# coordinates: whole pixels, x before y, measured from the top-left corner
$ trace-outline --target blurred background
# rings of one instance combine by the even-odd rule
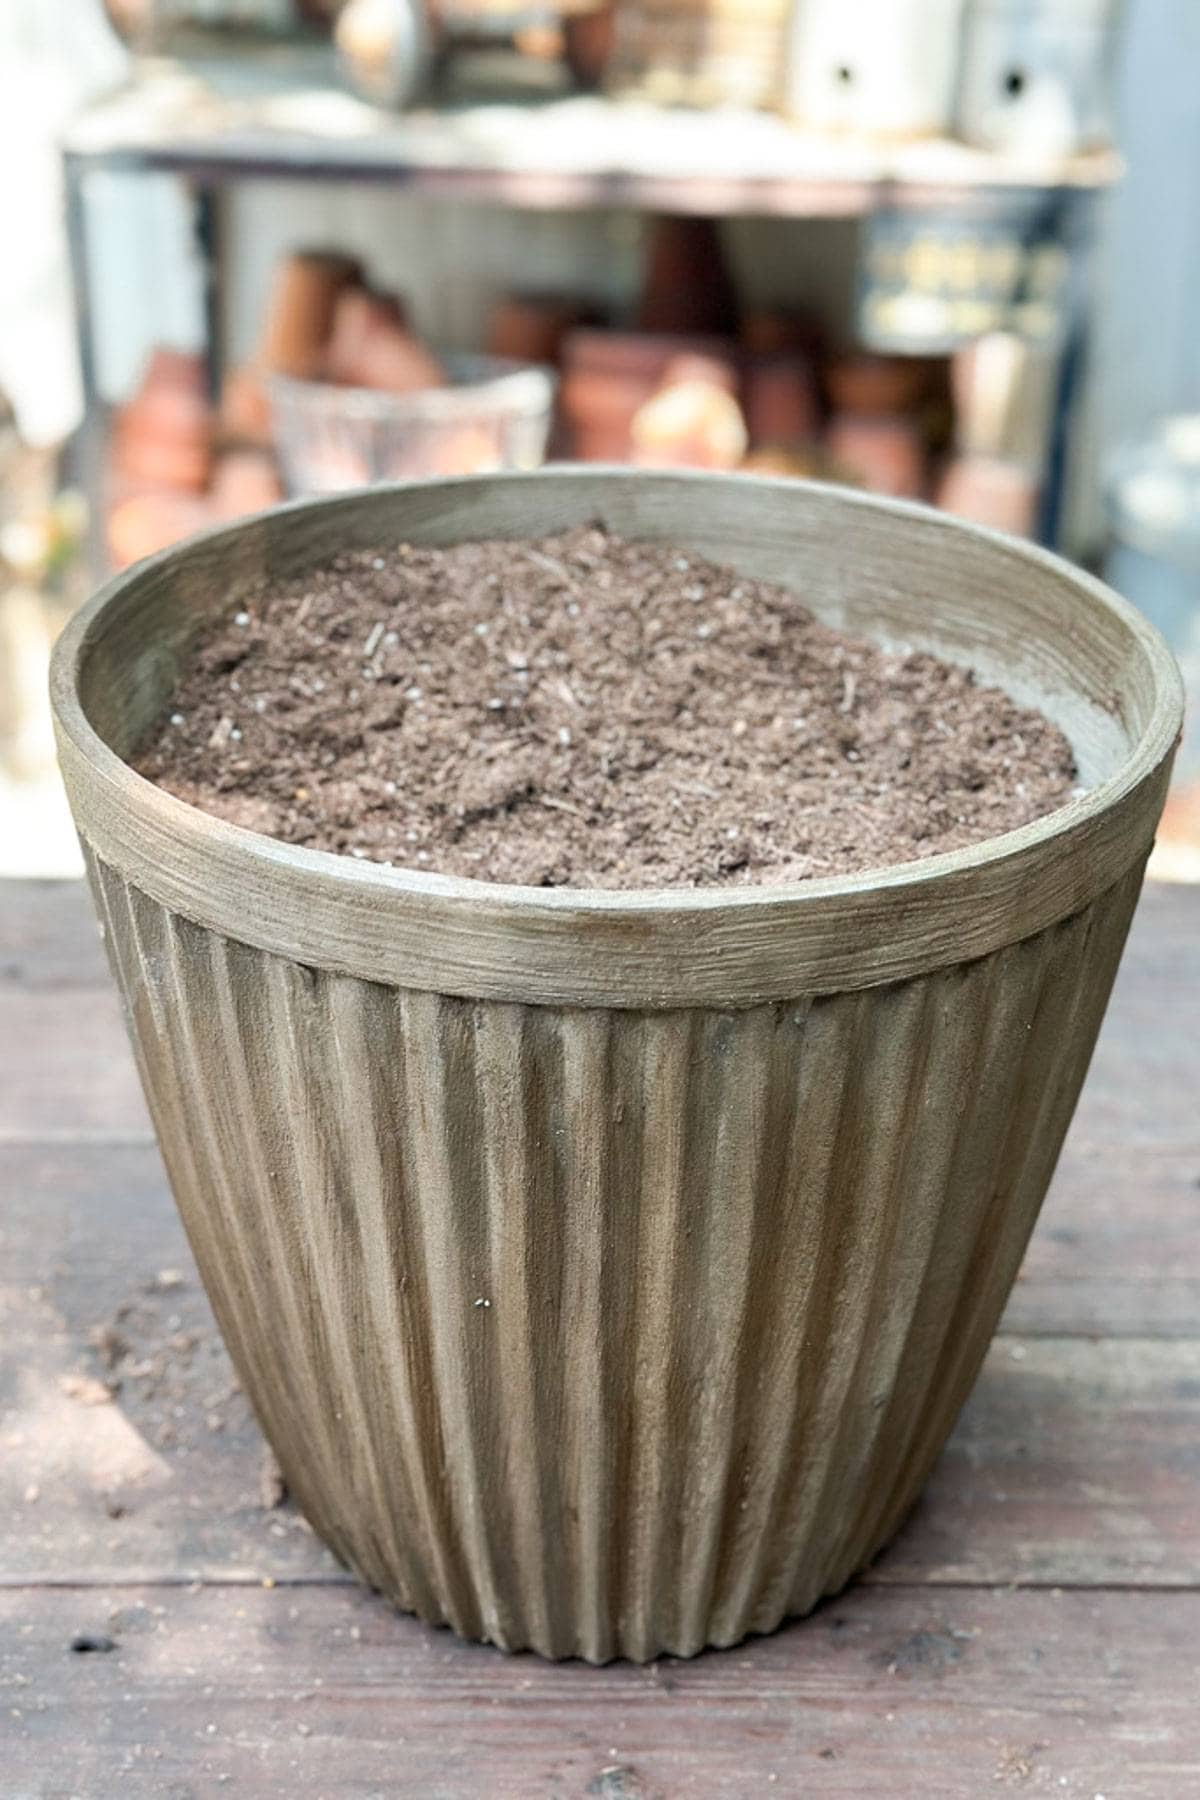
[[[292,496],[414,476],[583,459],[819,476],[933,504],[1051,545],[1109,578],[1165,630],[1200,708],[1200,7],[1187,0],[469,0],[9,0],[0,9],[0,223],[8,249],[0,274],[0,874],[69,875],[81,867],[55,772],[44,690],[48,648],[68,612],[107,574],[204,526]],[[1200,728],[1192,724],[1153,865],[1166,878],[1200,879]]]

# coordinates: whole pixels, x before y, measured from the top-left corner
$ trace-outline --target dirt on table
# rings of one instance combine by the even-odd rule
[[[530,542],[477,542],[439,549],[400,543],[337,556],[305,575],[253,584],[202,641],[169,706],[134,760],[139,771],[181,798],[230,821],[299,845],[442,873],[530,885],[593,887],[775,883],[879,867],[963,846],[1028,823],[1071,798],[1075,771],[1069,743],[1044,717],[927,653],[892,654],[817,623],[798,595],[661,545],[620,541],[592,527]]]

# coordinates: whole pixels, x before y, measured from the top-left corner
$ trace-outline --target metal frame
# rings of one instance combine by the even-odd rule
[[[901,146],[889,150],[819,144],[806,156],[806,140],[779,123],[781,160],[776,172],[745,165],[740,170],[655,173],[640,167],[567,167],[501,165],[480,155],[467,128],[459,161],[431,159],[427,133],[441,121],[450,130],[473,115],[470,108],[396,118],[362,106],[364,130],[355,136],[327,137],[246,125],[245,114],[231,111],[228,131],[208,124],[203,131],[157,123],[151,131],[130,130],[119,96],[85,114],[67,138],[64,155],[68,244],[75,294],[75,316],[87,416],[79,458],[93,512],[92,552],[103,568],[101,504],[104,422],[96,381],[93,309],[85,227],[85,182],[92,168],[173,173],[185,181],[193,197],[195,229],[202,264],[210,386],[215,397],[220,378],[221,191],[241,180],[326,181],[408,188],[448,199],[487,200],[506,207],[534,209],[608,207],[707,215],[805,218],[862,217],[880,207],[973,206],[989,188],[1036,187],[1083,199],[1108,186],[1120,173],[1120,161],[1109,151],[1046,167],[1022,166],[953,144]],[[1068,419],[1085,357],[1090,312],[1087,276],[1092,230],[1073,232],[1070,313],[1057,392],[1040,522],[1043,542],[1056,543],[1063,513]],[[662,113],[664,142],[680,132],[680,115]],[[523,110],[525,121],[551,118],[549,108]],[[643,108],[629,115],[645,124],[654,117]],[[1081,204],[1076,212],[1090,220],[1095,207]],[[613,106],[614,129],[626,114]]]

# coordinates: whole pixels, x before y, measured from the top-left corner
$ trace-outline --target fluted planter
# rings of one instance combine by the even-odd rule
[[[425,484],[288,507],[198,539],[131,570],[86,607],[58,646],[53,681],[63,767],[162,1151],[201,1271],[241,1377],[300,1505],[340,1557],[403,1607],[475,1638],[595,1661],[728,1644],[806,1610],[865,1566],[906,1515],[971,1385],[1020,1260],[1085,1073],[1159,816],[1181,712],[1177,673],[1158,637],[1123,601],[1046,554],[921,510],[788,482],[563,470]],[[164,704],[197,627],[264,569],[284,573],[351,545],[539,533],[594,519],[791,583],[827,621],[960,658],[1044,707],[1070,734],[1087,792],[1058,813],[1003,838],[919,863],[795,886],[621,893],[522,889],[406,871],[286,846],[195,811],[134,775],[123,759]]]

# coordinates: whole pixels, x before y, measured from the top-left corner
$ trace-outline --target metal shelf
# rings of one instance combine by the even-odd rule
[[[867,217],[883,209],[933,208],[970,214],[1024,193],[1032,203],[1091,216],[1089,200],[1120,177],[1122,161],[1111,149],[1065,159],[999,157],[950,139],[886,144],[806,133],[777,115],[738,109],[694,111],[564,92],[543,64],[528,66],[529,92],[505,91],[480,99],[479,73],[460,58],[450,73],[471,95],[447,94],[438,105],[396,114],[370,105],[341,87],[329,46],[310,41],[233,52],[228,44],[211,44],[180,59],[141,62],[131,82],[76,117],[63,141],[67,220],[82,371],[89,418],[80,449],[84,479],[95,504],[94,559],[103,566],[99,528],[103,430],[96,388],[85,220],[87,176],[97,168],[174,173],[192,192],[204,273],[210,366],[214,387],[220,363],[217,201],[221,188],[247,179],[368,183],[438,197],[529,209],[625,208],[685,214],[803,219]],[[1087,329],[1087,226],[1072,248],[1073,297],[1057,395],[1042,532],[1054,542],[1061,502],[1066,419]]]
[[[730,216],[740,214],[801,218],[863,216],[881,205],[970,204],[985,189],[1101,189],[1120,175],[1120,160],[1111,150],[1055,160],[1002,158],[947,139],[886,145],[810,135],[771,114],[732,109],[696,112],[580,95],[539,99],[466,101],[399,114],[383,111],[318,78],[323,64],[311,55],[280,69],[308,79],[252,93],[230,68],[211,66],[205,78],[180,64],[149,64],[129,86],[89,109],[73,123],[63,145],[69,164],[166,170],[212,185],[245,178],[381,182],[437,195],[532,208],[612,206]]]

